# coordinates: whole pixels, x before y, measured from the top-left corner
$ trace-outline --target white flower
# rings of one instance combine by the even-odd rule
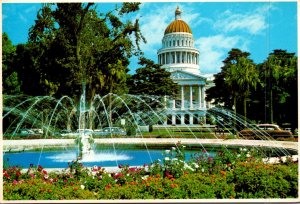
[[[83,185],[80,186],[83,191],[85,187],[84,185]]]
[[[141,178],[144,180],[146,180],[149,176],[150,175],[146,175]]]
[[[44,176],[45,179],[48,179],[49,177],[46,173]]]
[[[168,154],[170,153],[170,150],[165,150],[165,153]]]
[[[247,148],[245,148],[242,150],[246,152],[247,150]]]
[[[177,158],[173,158],[172,161],[178,161],[178,159]]]
[[[246,157],[250,157],[251,156],[248,152],[246,155]]]
[[[168,157],[163,158],[166,160],[164,161],[169,161],[171,159]]]
[[[172,150],[176,150],[176,148],[174,147],[172,147]]]
[[[204,172],[204,168],[202,168],[201,171]]]
[[[197,163],[193,163],[193,164],[195,168],[199,168],[199,165]]]
[[[184,145],[181,147],[186,148],[186,146]]]
[[[242,155],[238,154],[237,157],[240,157]]]
[[[185,162],[184,167],[186,169],[190,169],[188,170],[194,171],[194,169],[186,163]]]

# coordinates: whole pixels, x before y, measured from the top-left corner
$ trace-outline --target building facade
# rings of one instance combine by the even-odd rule
[[[171,77],[175,83],[179,85],[178,95],[173,99],[168,100],[167,111],[168,118],[165,123],[175,125],[179,124],[182,125],[205,124],[206,119],[205,118],[206,112],[208,105],[205,100],[205,96],[206,88],[211,85],[205,76],[200,74],[199,58],[200,52],[195,48],[193,34],[188,24],[181,19],[181,11],[178,6],[175,12],[175,20],[169,24],[165,30],[163,39],[162,40],[162,48],[158,50],[158,63],[162,65],[162,67],[171,73]]]

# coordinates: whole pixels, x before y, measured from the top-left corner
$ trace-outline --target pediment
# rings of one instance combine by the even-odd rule
[[[176,72],[172,72],[170,78],[177,80],[177,79],[184,80],[204,80],[205,82],[206,78],[198,75],[182,71],[174,71]]]

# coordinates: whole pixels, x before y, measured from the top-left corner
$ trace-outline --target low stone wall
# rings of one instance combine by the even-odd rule
[[[180,138],[102,138],[100,139],[94,139],[96,144],[141,144],[139,145],[148,144],[163,144],[170,145],[175,144],[179,142],[184,145],[189,145],[193,144],[198,145],[223,145],[234,146],[251,147],[255,146],[260,147],[283,148],[298,151],[298,142],[280,141],[276,141],[266,140],[268,141],[260,140],[252,140],[230,139],[225,140],[223,139],[202,139]],[[75,145],[75,139],[36,139],[34,140],[3,140],[3,151],[16,150],[25,150],[39,148],[64,147],[69,147]]]
[[[49,148],[50,148],[71,147],[75,145],[75,140],[73,139],[35,139],[31,140],[3,140],[3,152],[14,151],[22,151],[34,149]]]

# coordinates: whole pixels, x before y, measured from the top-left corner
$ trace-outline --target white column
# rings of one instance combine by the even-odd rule
[[[188,109],[193,109],[193,99],[192,101],[193,97],[193,88],[191,84],[190,87],[190,108]]]
[[[181,108],[183,111],[184,107],[184,86],[181,86]]]
[[[185,56],[186,55],[185,59],[185,63],[188,63],[188,58],[187,60],[188,55],[186,50]]]
[[[172,99],[173,107],[172,107],[174,111],[176,108],[176,102],[177,101],[173,100]]]
[[[164,125],[167,125],[168,117],[167,117],[165,118],[164,119]]]
[[[164,53],[164,64],[166,64],[167,60],[166,62],[166,57],[167,53]]]
[[[182,52],[180,50],[179,55],[179,63],[182,63]]]
[[[193,114],[190,114],[189,117],[189,124],[192,125],[193,123]]]
[[[192,56],[192,64],[195,64],[195,53],[193,53]]]
[[[178,63],[177,62],[177,59],[176,52],[174,52],[175,54],[175,60],[174,64]]]
[[[172,115],[172,124],[175,125],[176,123],[176,115]]]
[[[205,99],[206,95],[205,91],[206,93],[206,89],[204,85],[203,88],[203,105],[205,109],[206,107],[206,100]]]
[[[202,107],[202,98],[201,94],[202,96],[201,91],[201,85],[199,85],[198,88],[199,102],[199,109],[203,108]]]
[[[186,123],[185,122],[184,119],[185,121],[184,115],[185,114],[181,114],[181,123],[182,125]]]

